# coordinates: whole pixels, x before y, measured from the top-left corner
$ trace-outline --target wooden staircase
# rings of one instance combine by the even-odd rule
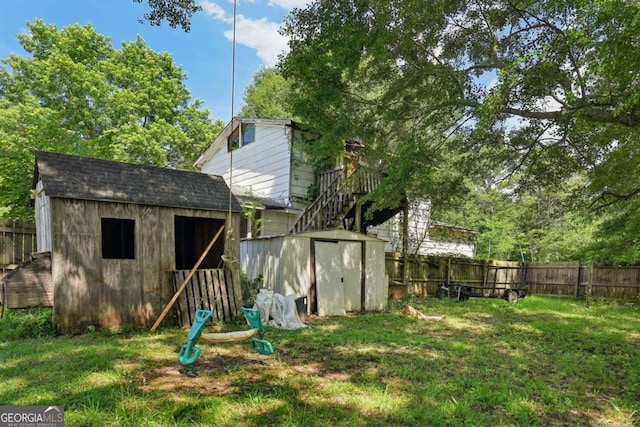
[[[380,211],[376,212],[371,218],[365,218],[364,214],[371,203],[370,201],[361,202],[362,197],[376,188],[382,180],[382,176],[360,171],[347,177],[343,168],[317,175],[316,180],[320,190],[319,195],[304,211],[290,230],[291,234],[305,231],[341,228],[358,231],[365,231],[367,226],[377,225],[387,220],[397,213],[399,209]]]

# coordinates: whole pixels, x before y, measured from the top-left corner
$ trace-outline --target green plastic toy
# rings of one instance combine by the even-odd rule
[[[274,352],[273,346],[268,340],[264,339],[264,328],[261,321],[260,312],[258,309],[254,309],[243,307],[241,309],[247,321],[251,327],[258,330],[258,337],[252,337],[251,340],[254,350],[262,354],[269,355]]]
[[[200,348],[195,344],[200,337],[206,324],[213,315],[213,311],[207,310],[197,309],[195,315],[195,319],[190,330],[187,343],[181,347],[179,354],[179,360],[182,365],[191,365],[197,361],[201,352]]]
[[[209,310],[196,310],[195,318],[188,336],[188,340],[186,344],[181,347],[179,354],[179,360],[182,365],[190,365],[196,362],[201,354],[201,350],[195,343],[201,338],[207,341],[216,343],[237,341],[250,339],[254,350],[265,355],[271,355],[274,351],[272,344],[264,338],[265,331],[260,316],[260,311],[256,309],[242,307],[241,310],[251,328],[250,330],[221,333],[209,333],[203,334],[202,332],[206,324],[212,316],[213,312]]]

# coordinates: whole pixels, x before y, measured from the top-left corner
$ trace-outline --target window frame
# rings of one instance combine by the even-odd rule
[[[135,219],[125,218],[101,217],[101,259],[125,260],[127,259],[132,260],[136,260],[136,223]]]
[[[250,144],[255,142],[255,123],[242,123],[235,128],[227,138],[227,148],[229,152]]]

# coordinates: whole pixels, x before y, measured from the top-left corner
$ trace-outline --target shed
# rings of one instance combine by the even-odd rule
[[[38,251],[51,253],[51,278],[53,289],[53,322],[60,332],[84,332],[89,325],[115,327],[130,325],[134,327],[148,326],[155,321],[173,295],[173,271],[183,269],[191,269],[220,228],[238,228],[241,207],[221,177],[199,173],[37,151],[33,185]],[[203,262],[201,268],[219,269],[225,246],[224,232]],[[227,245],[229,256],[238,257],[239,246]]]
[[[241,240],[240,246],[240,266],[250,280],[263,275],[265,287],[284,296],[307,297],[307,313],[316,313],[320,315],[343,315],[347,312],[356,311],[383,310],[387,304],[388,280],[385,271],[385,261],[384,240],[343,229],[336,229]]]
[[[45,252],[43,253],[32,253],[27,260],[19,265],[0,279],[0,302],[3,306],[2,309],[7,308],[53,307],[53,289],[51,281],[51,266],[50,253]],[[2,311],[0,308],[0,317],[2,317]]]

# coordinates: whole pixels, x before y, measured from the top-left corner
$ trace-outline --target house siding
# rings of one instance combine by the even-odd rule
[[[263,220],[262,229],[260,235],[263,236],[271,236],[284,234],[288,233],[295,222],[300,212],[281,211],[271,210],[265,210],[263,213]]]
[[[456,254],[467,257],[475,257],[475,243],[474,236],[465,234],[456,237],[444,236],[430,228],[427,229],[426,222],[420,219],[420,214],[414,216],[415,211],[410,209],[409,236],[408,252],[412,254],[427,255],[447,255]],[[367,233],[385,241],[385,252],[402,252],[402,215],[397,215],[388,221],[375,227],[370,227]]]
[[[309,187],[315,183],[315,173],[307,157],[302,150],[300,146],[301,143],[296,135],[300,135],[300,131],[292,131],[292,138],[293,144],[290,183],[290,200],[294,206],[304,209],[308,203]]]
[[[300,132],[285,124],[275,124],[255,123],[255,141],[233,151],[231,184],[249,190],[258,197],[265,197],[287,205],[300,206],[298,201],[307,197],[309,187],[314,181],[313,168],[306,162],[304,154],[299,149],[292,149],[292,141],[296,141]],[[231,160],[225,144],[218,141],[220,148],[202,164],[201,169],[203,173],[223,176],[226,182],[230,183],[229,169]]]
[[[287,127],[283,126],[264,125],[256,124],[255,135],[255,142],[239,148],[233,151],[233,165],[232,186],[239,186],[249,189],[257,195],[267,197],[277,201],[287,202],[289,198],[289,166],[291,162],[290,151],[288,147]],[[229,168],[230,164],[230,154],[224,144],[211,158],[202,165],[202,172],[222,176],[230,184]],[[288,148],[283,150],[283,145]]]

